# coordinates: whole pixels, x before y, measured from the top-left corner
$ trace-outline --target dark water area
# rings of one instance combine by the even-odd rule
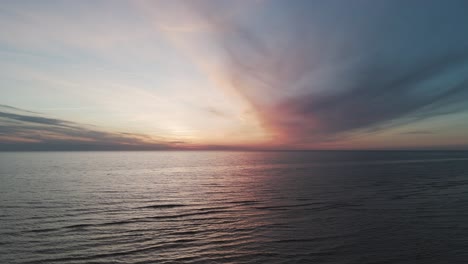
[[[336,264],[395,263],[468,263],[468,152],[401,152],[397,151],[355,152],[210,152],[163,151],[159,152],[56,152],[0,153],[0,263],[331,263]]]

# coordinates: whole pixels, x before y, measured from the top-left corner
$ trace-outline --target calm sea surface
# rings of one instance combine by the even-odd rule
[[[64,152],[0,153],[0,263],[320,263],[387,263],[439,263],[443,264],[468,263],[468,152],[190,152]]]

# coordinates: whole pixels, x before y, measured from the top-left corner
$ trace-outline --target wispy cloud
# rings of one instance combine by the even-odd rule
[[[6,105],[4,105],[0,104],[0,109],[2,108],[16,111],[30,113],[34,114],[38,114],[40,113],[31,111],[18,108]]]
[[[415,130],[413,131],[406,131],[401,133],[401,134],[406,135],[428,135],[435,134],[431,131],[419,130]]]
[[[2,105],[0,110],[0,150],[121,150],[170,149],[176,146],[183,147],[183,142],[174,142],[155,139],[149,136],[141,134],[124,132],[111,132],[98,130],[95,128],[74,122],[58,119],[40,116],[29,111],[10,106]],[[13,114],[12,110],[18,112]],[[32,114],[23,114],[27,112]]]
[[[234,87],[248,98],[267,127],[273,130],[287,143],[318,143],[353,133],[375,132],[393,125],[401,125],[425,119],[466,110],[468,98],[468,37],[459,37],[464,31],[463,23],[468,21],[458,9],[462,3],[441,4],[431,0],[422,11],[417,4],[409,4],[386,2],[382,4],[364,2],[342,3],[340,7],[333,1],[323,4],[297,1],[288,4],[288,15],[286,20],[278,23],[271,18],[278,14],[267,6],[263,18],[261,9],[257,10],[260,22],[253,20],[242,21],[234,19],[221,21],[217,16],[222,10],[213,11],[216,7],[204,5],[196,7],[216,29],[215,38],[224,52],[226,74]],[[373,15],[361,16],[363,12],[372,11]],[[331,22],[327,16],[339,18]]]

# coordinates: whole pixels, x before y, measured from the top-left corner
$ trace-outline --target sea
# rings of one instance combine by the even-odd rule
[[[0,263],[260,263],[373,264],[459,264],[468,263],[468,152],[458,151],[290,151],[245,152],[239,151],[161,151],[121,152],[104,151],[96,152],[0,152]]]

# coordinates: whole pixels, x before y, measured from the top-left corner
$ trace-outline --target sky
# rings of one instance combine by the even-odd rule
[[[434,1],[426,0],[329,0],[325,1],[247,0],[230,1],[216,0],[104,1],[4,1],[0,6],[0,150],[158,150],[181,149],[273,150],[334,149],[468,149],[468,2],[463,0]]]

